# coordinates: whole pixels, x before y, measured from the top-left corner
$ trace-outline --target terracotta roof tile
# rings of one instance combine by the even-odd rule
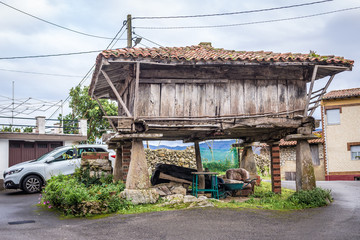
[[[99,56],[103,56],[105,58],[122,58],[126,59],[139,58],[161,59],[170,61],[175,60],[184,62],[189,61],[203,61],[207,62],[218,61],[232,61],[252,63],[269,62],[267,63],[276,62],[308,62],[326,64],[337,64],[349,66],[353,65],[354,61],[345,59],[343,57],[331,56],[320,56],[313,53],[308,54],[294,53],[277,53],[261,51],[245,51],[225,50],[221,48],[213,48],[210,43],[201,43],[198,45],[183,47],[171,47],[149,48],[127,48],[108,50],[102,51]]]
[[[338,98],[353,97],[360,96],[360,88],[351,88],[353,89],[349,89],[337,90],[331,91],[328,93],[324,95],[323,99],[333,99]]]
[[[297,143],[297,141],[286,141],[283,139],[281,139],[279,145],[280,146],[295,146]],[[323,143],[324,142],[323,138],[320,138],[316,139],[309,140],[307,141],[311,144],[319,143]]]

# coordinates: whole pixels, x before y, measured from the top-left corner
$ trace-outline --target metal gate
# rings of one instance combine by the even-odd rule
[[[35,142],[21,141],[9,141],[9,166],[10,166],[23,162],[30,160],[35,159],[52,150],[57,147],[61,146],[64,144],[61,142],[55,142],[39,141]]]

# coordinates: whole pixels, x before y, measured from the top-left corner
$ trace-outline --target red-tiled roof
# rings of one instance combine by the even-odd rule
[[[353,97],[360,96],[360,88],[351,88],[353,89],[349,89],[337,90],[331,91],[323,96],[323,99],[333,99],[338,98]]]
[[[295,146],[297,143],[297,141],[286,141],[283,139],[281,139],[279,145],[280,146]],[[317,139],[313,139],[307,141],[311,144],[322,143],[324,142],[323,138],[319,138]]]
[[[183,62],[190,61],[203,61],[207,62],[218,61],[233,61],[249,63],[270,62],[306,62],[326,64],[334,64],[352,66],[355,61],[342,58],[344,57],[330,56],[320,56],[313,53],[308,54],[292,53],[274,53],[270,51],[266,52],[267,51],[245,51],[225,50],[221,48],[215,48],[211,46],[211,43],[200,43],[199,45],[184,47],[171,47],[149,48],[126,48],[110,50],[105,50],[98,55],[107,58],[112,58],[133,59],[142,58],[156,60],[179,61]]]

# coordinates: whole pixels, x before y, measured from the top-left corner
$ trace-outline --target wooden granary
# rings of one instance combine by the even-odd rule
[[[118,101],[119,115],[108,118],[117,133],[108,142],[116,148],[126,141],[150,139],[179,140],[196,142],[211,139],[243,139],[244,143],[259,142],[273,143],[290,134],[306,134],[297,129],[307,126],[313,128],[314,121],[311,116],[333,78],[338,73],[352,69],[353,61],[333,56],[320,56],[313,53],[307,54],[277,53],[260,51],[256,52],[236,51],[213,48],[210,43],[200,43],[199,45],[187,47],[133,48],[127,48],[103,51],[99,54],[89,91],[92,98],[106,98]],[[327,84],[315,91],[314,85],[317,80],[325,77],[329,78]]]

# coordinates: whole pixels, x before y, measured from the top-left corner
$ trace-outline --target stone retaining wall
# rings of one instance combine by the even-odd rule
[[[86,169],[88,165],[90,168],[90,177],[97,176],[102,176],[102,174],[107,175],[112,173],[112,169],[111,162],[108,158],[109,153],[93,152],[83,152],[81,158],[81,168],[85,168]]]

